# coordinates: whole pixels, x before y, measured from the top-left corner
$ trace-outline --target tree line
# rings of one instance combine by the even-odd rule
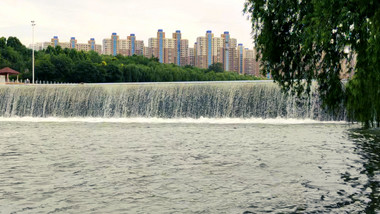
[[[94,51],[86,52],[73,49],[63,49],[59,46],[55,47],[50,46],[46,49],[35,52],[35,80],[45,81],[77,83],[131,82],[156,82],[179,81],[216,81],[239,80],[255,80],[260,78],[248,75],[240,75],[234,72],[229,72],[223,71],[222,66],[217,64],[209,66],[209,69],[202,69],[191,66],[179,66],[172,64],[165,64],[159,63],[157,58],[147,58],[143,56],[125,56],[119,55],[115,56],[105,55],[100,55]],[[0,38],[0,68],[9,67],[21,72],[20,79],[32,79],[32,62],[31,60],[32,50],[27,48],[15,37],[3,38]]]

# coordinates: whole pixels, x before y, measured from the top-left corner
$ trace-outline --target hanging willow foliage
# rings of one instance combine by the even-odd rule
[[[246,0],[244,11],[248,15],[252,23],[253,35],[258,55],[261,61],[261,74],[270,73],[275,81],[285,90],[290,90],[295,93],[300,94],[310,91],[313,80],[318,82],[320,95],[325,105],[333,112],[345,104],[351,119],[362,122],[366,126],[377,126],[380,121],[380,42],[380,1],[372,0]],[[350,73],[352,77],[347,84],[342,84],[343,72]]]

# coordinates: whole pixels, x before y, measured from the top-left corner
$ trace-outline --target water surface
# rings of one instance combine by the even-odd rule
[[[357,130],[358,126],[340,123],[284,122],[279,123],[251,122],[209,122],[184,122],[173,120],[149,122],[149,119],[133,121],[108,121],[101,119],[89,122],[58,119],[49,121],[16,119],[12,121],[2,118],[0,124],[0,213],[220,213],[271,213],[295,213],[327,212],[334,213],[379,212],[379,139],[376,131],[369,133]]]

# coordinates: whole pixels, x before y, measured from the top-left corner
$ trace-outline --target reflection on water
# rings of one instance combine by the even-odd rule
[[[368,177],[368,183],[364,186],[367,191],[369,201],[366,209],[366,213],[373,213],[380,211],[380,129],[367,130],[363,130],[358,129],[350,131],[350,138],[356,142],[357,148],[356,153],[362,156],[363,161],[365,170],[360,173],[366,174]],[[347,175],[346,180],[354,180]]]
[[[29,122],[1,121],[0,126],[0,213],[203,213],[338,213],[379,212],[379,136],[377,131],[361,131],[347,124],[239,124],[177,123],[160,123],[66,122]]]

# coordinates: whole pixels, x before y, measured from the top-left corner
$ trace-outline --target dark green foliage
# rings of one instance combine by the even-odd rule
[[[24,72],[31,68],[31,61],[32,51],[21,44],[21,42],[15,37],[10,37],[7,39],[1,36],[0,41],[0,68],[7,67],[11,67],[16,70],[22,72]]]
[[[304,92],[309,92],[314,79],[318,82],[319,91],[324,104],[333,112],[345,104],[352,119],[363,122],[367,126],[379,123],[380,83],[380,46],[379,42],[380,32],[380,1],[366,0],[261,0],[246,0],[244,12],[249,15],[252,22],[253,33],[258,54],[261,60],[261,73],[264,75],[270,72],[274,80],[285,90],[289,90],[300,95]],[[354,72],[353,78],[346,85],[341,83],[343,69],[346,65],[349,72]],[[342,63],[356,60],[356,65]]]
[[[0,48],[2,48],[2,49],[6,47],[6,41],[7,43],[6,38],[2,37],[0,39]]]
[[[363,54],[358,54],[357,61],[356,72],[354,77],[347,85],[347,107],[352,118],[355,118],[364,123],[365,127],[376,126],[380,127],[380,54],[380,10],[378,10],[369,29],[371,33],[369,36],[368,42],[363,50]]]
[[[123,82],[124,78],[123,79],[123,74],[122,70],[117,67],[116,65],[111,64],[107,66],[106,69],[107,76],[106,77],[106,82]]]
[[[54,66],[51,62],[51,60],[49,60],[50,56],[46,56],[47,59],[43,59],[43,60],[40,59],[36,61],[35,68],[35,75],[38,76],[39,80],[47,80],[54,79],[55,75],[56,75],[56,71]]]
[[[26,49],[19,40],[15,37],[9,37],[7,41],[7,46],[12,48],[16,51],[20,52],[24,52],[28,51]]]
[[[91,61],[87,60],[79,60],[74,66],[73,71],[71,74],[71,78],[72,82],[79,83],[83,82],[86,83],[93,83],[98,82],[99,79],[100,81],[101,76],[97,67]]]
[[[57,81],[62,82],[68,79],[73,72],[73,60],[66,55],[62,53],[58,55],[52,55],[50,60],[54,67],[55,74],[53,78],[54,79]]]
[[[45,81],[78,83],[115,82],[147,82],[170,81],[197,81],[220,80],[253,80],[258,78],[251,76],[245,76],[230,72],[216,71],[221,73],[208,72],[207,70],[189,66],[182,67],[171,64],[163,64],[159,63],[157,58],[148,58],[141,56],[137,56],[125,57],[121,55],[114,56],[102,55],[92,51],[88,52],[78,51],[74,49],[63,49],[59,46],[54,48],[49,46],[46,50],[35,52],[35,59],[36,64],[35,68],[36,80]],[[17,38],[13,37],[8,37],[10,39],[0,38],[0,68],[8,66],[21,72],[21,79],[31,78],[31,59],[32,51],[21,44]],[[26,68],[29,72],[25,72]]]
[[[211,64],[208,68],[208,71],[213,71],[217,73],[224,72],[223,64],[221,63],[215,63]]]

